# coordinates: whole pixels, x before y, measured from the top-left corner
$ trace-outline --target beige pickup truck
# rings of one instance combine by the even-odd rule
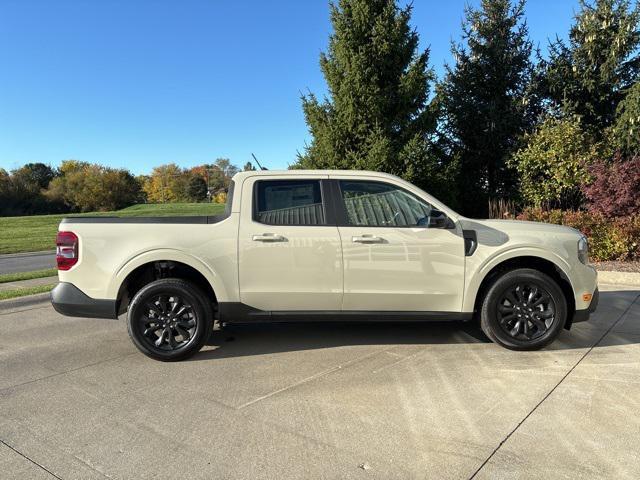
[[[587,240],[580,232],[567,227],[538,223],[501,220],[476,220],[465,218],[406,181],[390,175],[363,171],[312,171],[294,170],[238,173],[231,182],[225,213],[219,216],[132,218],[108,217],[67,218],[61,222],[57,239],[57,257],[60,283],[52,292],[53,307],[64,315],[115,319],[126,312],[129,335],[140,352],[159,360],[178,360],[196,353],[205,343],[215,323],[313,320],[376,321],[479,321],[484,333],[496,343],[516,351],[543,348],[574,323],[587,319],[598,303],[596,270],[589,264]]]

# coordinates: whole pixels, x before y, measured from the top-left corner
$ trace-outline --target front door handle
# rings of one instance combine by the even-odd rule
[[[353,236],[352,238],[352,242],[357,243],[369,244],[384,243],[384,239],[383,238],[371,235],[364,235],[360,236]]]
[[[264,234],[255,235],[251,236],[253,241],[268,242],[283,242],[287,239],[283,236],[278,234],[268,233],[262,233]]]

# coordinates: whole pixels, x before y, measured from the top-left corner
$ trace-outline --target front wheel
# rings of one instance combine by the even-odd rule
[[[481,328],[492,341],[512,350],[537,350],[551,343],[558,336],[565,324],[567,316],[567,303],[564,294],[559,286],[551,277],[537,270],[523,268],[504,273],[493,282],[483,300],[481,311]]]
[[[181,279],[167,278],[151,282],[136,293],[128,309],[127,321],[128,331],[135,346],[143,353],[152,358],[163,361],[171,361],[185,359],[198,352],[204,345],[212,330],[213,316],[210,303],[204,294],[194,285]]]

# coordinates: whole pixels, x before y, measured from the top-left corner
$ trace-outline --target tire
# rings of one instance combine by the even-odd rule
[[[507,272],[496,278],[490,286],[482,302],[480,317],[482,330],[493,342],[512,350],[539,350],[555,340],[564,327],[567,317],[567,301],[561,288],[551,277],[537,270],[523,268]]]
[[[135,346],[144,354],[154,359],[162,361],[174,361],[186,359],[199,351],[208,339],[213,327],[213,315],[210,301],[197,286],[181,279],[167,278],[151,282],[138,291],[129,305],[127,320],[128,333]]]

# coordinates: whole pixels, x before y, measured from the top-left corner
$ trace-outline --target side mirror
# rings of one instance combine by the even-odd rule
[[[450,219],[446,215],[444,212],[434,209],[433,209],[428,217],[426,217],[427,220],[425,225],[429,228],[449,228],[451,223]]]

